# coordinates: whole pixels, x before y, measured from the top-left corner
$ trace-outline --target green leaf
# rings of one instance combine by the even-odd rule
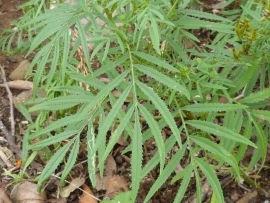
[[[31,123],[33,123],[33,121],[31,115],[30,116],[29,112],[23,104],[19,103],[18,107],[20,112],[21,112],[26,119]]]
[[[97,146],[95,147],[97,147],[100,145],[98,144],[100,139],[104,139],[106,137],[107,133],[113,124],[113,123],[119,112],[122,107],[122,106],[129,94],[131,89],[132,85],[129,85],[123,92],[118,99],[113,105],[110,111],[106,117],[104,121],[105,125],[101,128],[96,139],[97,139],[97,143],[96,141]]]
[[[191,139],[197,144],[203,148],[203,149],[213,153],[215,155],[222,159],[222,161],[227,163],[231,165],[235,172],[237,176],[236,178],[238,182],[240,178],[240,173],[238,165],[238,163],[234,157],[234,156],[217,144],[212,142],[209,140],[205,138],[198,136],[190,136]]]
[[[72,130],[70,131],[65,131],[50,137],[46,139],[44,139],[36,143],[31,145],[30,148],[30,149],[35,150],[39,150],[44,147],[50,145],[55,144],[67,139],[78,132],[77,130]]]
[[[142,115],[145,119],[151,130],[156,142],[156,146],[157,144],[160,160],[160,174],[162,173],[165,162],[165,146],[162,137],[161,130],[151,114],[149,112],[144,106],[138,103],[138,106]]]
[[[130,121],[130,119],[134,110],[134,104],[123,117],[119,125],[115,131],[114,131],[110,137],[110,139],[107,146],[105,151],[102,157],[99,161],[99,165],[104,165],[104,163],[107,157],[117,142],[119,138],[123,132],[125,128]]]
[[[256,103],[257,102],[262,101],[270,97],[270,88],[268,88],[259,92],[257,92],[246,97],[241,100],[240,101],[240,102],[248,104],[252,103]]]
[[[136,81],[136,83],[141,90],[145,93],[153,103],[157,109],[166,121],[171,129],[180,147],[182,144],[180,137],[180,133],[172,115],[168,109],[166,105],[162,100],[151,88],[144,84],[138,81]]]
[[[32,153],[27,159],[25,163],[23,163],[23,174],[25,174],[25,172],[28,167],[33,161],[35,158],[37,154],[37,151],[33,151]]]
[[[251,120],[247,120],[246,123],[244,123],[245,128],[243,134],[244,137],[248,139],[250,139],[252,135],[252,124]],[[238,149],[236,154],[235,157],[238,162],[242,160],[245,154],[246,148],[247,150],[247,145],[245,144],[241,144]]]
[[[92,97],[89,95],[82,94],[78,94],[76,95],[72,95],[62,96],[50,99],[50,100],[43,102],[32,107],[28,110],[31,112],[43,110],[54,111],[56,110],[67,109],[71,107],[75,106],[79,104],[85,103],[89,103],[93,97]]]
[[[207,121],[195,120],[189,120],[191,121],[186,121],[186,124],[188,124],[196,128],[209,133],[229,139],[233,140],[238,142],[247,144],[255,148],[257,148],[256,145],[249,140],[237,133],[233,132],[233,131],[222,126],[217,125]]]
[[[269,121],[270,123],[270,111],[264,110],[250,110],[250,113],[260,119],[264,121]]]
[[[174,200],[174,203],[178,203],[182,201],[183,198],[188,186],[191,179],[193,168],[194,167],[190,164],[191,165],[186,166],[184,170],[185,170],[185,173],[183,177],[183,180],[182,180],[180,188],[179,188],[176,196]]]
[[[41,191],[41,187],[46,180],[52,175],[57,168],[59,164],[63,161],[63,157],[64,158],[72,143],[71,141],[64,146],[58,150],[57,151],[51,158],[47,164],[46,164],[44,169],[39,177],[38,184],[38,190]]]
[[[224,199],[222,190],[218,179],[212,168],[204,161],[202,159],[195,157],[194,156],[194,160],[198,165],[202,171],[203,173],[206,177],[213,190],[216,195],[217,199],[219,203],[224,203]]]
[[[132,176],[132,181],[131,185],[132,189],[132,201],[135,202],[139,188],[140,183],[141,179],[142,163],[143,156],[142,149],[142,137],[140,123],[139,118],[138,111],[139,110],[135,109],[135,116],[134,133],[132,136],[132,149],[131,166],[132,170],[131,174]]]
[[[79,151],[80,141],[80,137],[78,134],[77,137],[75,140],[72,150],[70,150],[69,158],[68,159],[66,165],[65,163],[65,167],[62,173],[61,179],[60,180],[61,184],[63,184],[74,165],[76,161]]]
[[[53,122],[52,124],[41,130],[37,132],[30,135],[29,138],[29,139],[33,139],[43,134],[45,134],[52,131],[64,126],[66,126],[73,123],[87,119],[88,119],[89,116],[88,115],[84,116],[79,116],[76,114],[74,115],[73,115],[65,117]]]
[[[192,166],[190,164],[188,165],[174,176],[171,181],[170,183],[173,184],[177,181],[183,178],[186,174],[187,173],[189,172],[186,172],[190,170],[190,167],[192,170]]]
[[[215,193],[215,192],[212,193],[211,202],[209,203],[217,203],[218,201],[217,197]]]
[[[133,54],[134,54],[143,59],[160,67],[164,67],[163,68],[168,70],[171,71],[176,72],[180,72],[180,71],[171,65],[160,59],[151,55],[147,54],[143,52],[134,51]]]
[[[88,113],[94,107],[99,104],[100,100],[101,101],[107,97],[112,90],[122,82],[129,72],[131,70],[127,70],[120,74],[116,77],[109,83],[105,86],[103,87],[105,88],[100,89],[99,93],[91,100],[89,104],[85,107],[84,108],[81,114],[84,115]]]
[[[205,12],[200,11],[198,10],[184,9],[180,8],[179,10],[183,12],[187,15],[188,15],[200,18],[207,19],[212,20],[210,21],[214,20],[228,22],[232,22],[232,21],[226,18],[218,16],[218,15]]]
[[[196,193],[197,203],[201,203],[202,201],[202,191],[203,187],[202,187],[200,178],[199,173],[196,167],[194,170],[196,182]]]
[[[261,60],[261,58],[260,58],[256,60],[241,74],[240,78],[237,78],[237,79],[234,84],[235,86],[235,88],[233,88],[228,92],[231,94],[233,94],[237,92],[243,88],[252,78],[256,70],[258,70],[258,66]]]
[[[217,31],[218,32],[231,34],[235,34],[233,30],[234,28],[234,26],[229,24],[206,21],[202,19],[197,19],[193,17],[187,16],[186,16],[179,18],[179,19],[175,24],[183,29],[194,29],[205,28],[209,30]]]
[[[154,48],[159,55],[161,54],[160,49],[160,36],[157,23],[156,22],[152,15],[151,14],[150,19],[149,32],[152,43]]]
[[[170,176],[172,172],[173,172],[180,161],[185,153],[186,152],[187,142],[174,154],[174,155],[169,162],[163,171],[163,172],[158,178],[152,186],[146,197],[144,201],[144,203],[149,202],[150,199],[155,193],[164,183]]]
[[[90,62],[89,52],[88,45],[86,38],[86,34],[83,28],[81,21],[81,19],[77,17],[76,19],[76,23],[78,30],[78,35],[80,39],[82,48],[83,50],[84,55],[86,63],[88,67],[88,69],[86,70],[90,70],[91,74],[92,72],[93,74]]]
[[[133,65],[142,72],[153,78],[157,81],[160,82],[169,87],[172,89],[176,90],[176,91],[181,93],[187,97],[189,100],[190,96],[190,95],[187,89],[179,84],[179,83],[162,73],[151,68],[152,67],[137,64]]]
[[[258,163],[259,159],[262,159],[261,163],[261,167],[259,168],[262,168],[266,159],[267,151],[267,145],[268,135],[264,133],[264,132],[261,126],[256,122],[252,119],[253,120],[253,124],[255,127],[258,134],[257,139],[257,149],[254,150],[253,155],[248,167],[250,169],[255,166],[256,163]]]
[[[156,152],[152,159],[146,163],[148,164],[143,168],[142,172],[141,179],[147,175],[159,162],[160,158],[159,156],[159,152]],[[176,141],[174,136],[170,136],[165,142],[165,154],[168,154],[169,152],[173,147]]]
[[[205,103],[203,104],[197,104],[187,105],[183,107],[182,106],[182,110],[184,110],[194,112],[207,112],[218,111],[216,112],[223,111],[230,111],[235,110],[248,108],[248,106],[239,104],[228,104],[210,103]]]

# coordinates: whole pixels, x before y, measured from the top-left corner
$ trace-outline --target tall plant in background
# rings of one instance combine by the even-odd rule
[[[34,84],[34,96],[40,87],[48,92],[47,100],[29,109],[31,111],[42,111],[35,122],[30,125],[23,142],[23,161],[25,161],[29,150],[41,150],[51,145],[61,143],[39,177],[39,183],[41,187],[68,154],[67,162],[61,178],[62,183],[75,163],[79,150],[81,133],[87,127],[88,170],[92,185],[96,187],[95,170],[99,168],[102,175],[105,161],[122,133],[132,142],[125,152],[131,152],[132,184],[132,200],[135,201],[141,179],[159,164],[161,174],[151,188],[145,200],[146,203],[169,177],[184,156],[188,156],[189,161],[181,172],[175,175],[172,182],[183,179],[174,202],[180,202],[194,173],[197,187],[197,200],[201,203],[201,176],[205,175],[212,188],[218,202],[224,202],[221,187],[214,171],[226,163],[230,168],[227,172],[232,174],[238,182],[241,175],[239,165],[248,145],[257,149],[248,168],[251,168],[261,159],[264,163],[266,150],[268,123],[270,116],[269,112],[258,108],[267,106],[265,100],[269,98],[270,89],[264,87],[258,92],[250,95],[258,78],[263,75],[258,72],[257,77],[252,77],[264,59],[260,58],[254,61],[234,61],[232,53],[224,47],[229,43],[237,46],[237,40],[233,22],[239,15],[234,13],[225,18],[216,15],[189,9],[190,0],[178,1],[140,1],[136,0],[124,1],[117,0],[113,1],[90,1],[78,0],[71,3],[57,3],[52,10],[43,0],[31,0],[22,7],[27,11],[17,26],[18,31],[10,31],[11,35],[1,41],[2,49],[8,52],[14,35],[18,34],[17,47],[29,54],[36,52],[31,66]],[[204,27],[216,35],[211,44],[207,45],[208,53],[195,44],[200,41],[191,31]],[[154,138],[158,151],[143,167],[142,144],[150,138]],[[243,7],[247,16],[257,11],[261,14],[261,8],[249,0]],[[42,127],[50,112],[54,113],[56,120],[48,126]],[[164,142],[160,131],[165,127],[169,127],[172,133]],[[179,149],[165,165],[165,157],[175,145]],[[239,91],[250,86],[248,94],[239,95]],[[224,118],[222,125],[213,123],[220,117]],[[40,137],[40,142],[31,144],[31,140]],[[29,38],[25,41],[22,36],[26,30]],[[210,158],[218,161],[219,165],[213,165]],[[148,130],[141,130],[144,124],[148,124]],[[117,127],[114,132],[109,133],[113,125]],[[226,97],[227,103],[219,102]],[[98,165],[95,164],[96,156],[98,156]],[[192,44],[192,48],[188,48],[187,43]],[[123,103],[128,107],[122,110]],[[250,141],[251,137],[257,145]],[[35,128],[35,133],[29,130]],[[259,122],[258,117],[264,121]],[[199,151],[202,156],[198,156]]]

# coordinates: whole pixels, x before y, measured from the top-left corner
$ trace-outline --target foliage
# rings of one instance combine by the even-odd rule
[[[42,88],[48,92],[47,100],[30,108],[29,111],[41,111],[35,123],[31,121],[30,130],[24,135],[23,158],[24,163],[29,151],[48,150],[53,145],[55,152],[39,177],[40,188],[67,156],[62,178],[63,183],[76,161],[80,146],[80,137],[86,137],[87,143],[89,176],[94,188],[96,183],[94,174],[97,168],[103,173],[105,160],[122,134],[131,143],[124,153],[131,153],[132,183],[131,200],[135,201],[141,179],[159,164],[160,173],[144,201],[148,202],[155,193],[171,175],[184,156],[188,158],[183,170],[175,175],[171,182],[178,185],[178,179],[182,181],[174,202],[181,202],[193,174],[195,174],[198,202],[201,202],[201,177],[205,176],[212,188],[217,202],[224,202],[221,186],[214,170],[221,170],[223,165],[236,181],[240,180],[241,161],[248,146],[253,146],[255,150],[248,168],[252,169],[260,160],[262,166],[265,161],[269,127],[270,114],[267,110],[270,90],[266,82],[270,77],[268,65],[269,2],[263,1],[261,5],[252,0],[247,0],[243,6],[232,10],[225,10],[219,15],[204,12],[191,8],[197,4],[190,0],[152,1],[129,0],[125,1],[116,0],[112,1],[102,0],[88,1],[78,0],[74,3],[57,3],[52,10],[46,0],[31,0],[22,7],[25,14],[15,25],[17,29],[7,30],[0,42],[3,52],[12,53],[11,44],[16,38],[17,50],[28,56],[35,53],[28,76],[34,78],[34,95],[38,88]],[[148,139],[154,139],[158,150],[154,156],[145,164],[142,146]],[[213,38],[202,50],[197,44],[200,40],[195,33],[202,28],[207,29]],[[164,141],[162,137],[162,131],[165,127],[171,129],[171,135]],[[179,147],[173,155],[167,162],[165,157],[172,151],[173,147]],[[44,125],[52,114],[55,120],[49,125]],[[39,138],[41,142],[31,143],[34,138]],[[230,51],[226,46],[233,46],[235,51]],[[227,6],[233,5],[234,1],[228,1]],[[96,166],[96,155],[99,161]],[[25,32],[28,38],[24,40]]]

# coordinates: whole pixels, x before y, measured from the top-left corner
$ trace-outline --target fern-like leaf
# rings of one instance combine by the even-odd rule
[[[79,132],[76,130],[72,130],[70,131],[65,131],[50,137],[46,139],[44,139],[31,145],[30,148],[32,150],[40,150],[40,149],[49,145],[55,144],[60,142],[66,139]]]
[[[139,188],[141,178],[142,162],[143,155],[142,150],[142,137],[140,123],[139,118],[138,111],[139,110],[135,109],[135,116],[134,133],[132,136],[132,155],[131,159],[132,177],[132,185],[131,183],[132,191],[132,199],[134,203],[135,201]]]
[[[38,178],[38,190],[41,191],[41,187],[46,180],[50,177],[57,168],[59,164],[63,161],[63,159],[65,156],[67,152],[72,144],[71,140],[69,143],[68,143],[60,149],[54,154],[46,165],[41,174]]]
[[[217,196],[218,202],[220,203],[224,203],[224,199],[221,187],[218,179],[212,168],[203,160],[199,158],[195,157],[194,158],[195,162],[196,162],[202,171],[203,173],[206,177],[213,190]]]
[[[248,106],[239,104],[228,104],[210,103],[206,103],[202,104],[194,104],[185,106],[180,109],[193,112],[210,112],[214,111],[218,112],[223,111],[229,111],[241,109],[245,109],[249,107]]]
[[[179,70],[168,63],[167,63],[164,61],[158,58],[148,54],[142,52],[134,51],[133,53],[142,59],[143,59],[158,66],[168,70],[171,71],[176,72],[180,72]]]
[[[144,201],[144,203],[147,203],[154,194],[162,185],[169,177],[176,167],[178,163],[179,163],[186,151],[187,143],[185,143],[175,154],[171,159],[169,163],[167,165],[163,171],[162,176],[161,174],[152,186],[146,197]]]
[[[62,175],[60,180],[61,184],[63,184],[74,165],[76,161],[78,153],[79,153],[80,140],[80,136],[78,134],[77,136],[74,143],[72,150],[70,152],[69,157],[65,165],[65,167],[62,173]]]
[[[180,137],[180,133],[172,115],[168,109],[166,105],[162,100],[151,88],[144,84],[138,81],[136,81],[136,83],[141,90],[146,94],[153,103],[157,109],[161,114],[168,124],[172,131],[180,147],[182,144]]]
[[[160,173],[161,175],[164,166],[165,160],[165,146],[162,137],[161,130],[151,114],[149,112],[143,105],[139,104],[138,105],[138,106],[142,115],[145,119],[149,126],[155,139],[159,154],[160,158]]]
[[[236,133],[233,131],[222,126],[217,125],[207,121],[193,120],[195,121],[190,120],[185,123],[188,124],[198,129],[200,129],[206,132],[211,133],[218,136],[224,137],[229,139],[234,140],[240,143],[244,143],[249,145],[255,148],[257,148],[257,146],[249,140],[237,133]]]
[[[166,75],[148,66],[146,66],[142,65],[138,64],[133,65],[142,72],[153,78],[157,81],[162,83],[170,88],[175,90],[178,92],[179,92],[184,95],[189,99],[190,97],[190,95],[187,89],[181,85],[177,82]]]
[[[259,92],[257,92],[246,97],[241,100],[242,103],[249,104],[256,103],[264,100],[270,97],[270,88],[268,88]]]

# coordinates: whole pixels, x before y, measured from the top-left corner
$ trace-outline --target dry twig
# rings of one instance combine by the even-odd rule
[[[2,66],[0,64],[0,68],[2,73],[1,75],[3,80],[3,84],[5,87],[8,94],[9,101],[10,107],[10,118],[9,118],[11,125],[11,136],[15,136],[15,127],[14,114],[13,101],[12,94],[10,90],[8,85],[7,84],[5,72]]]
[[[21,151],[17,145],[15,143],[15,129],[14,112],[13,103],[12,94],[7,84],[5,72],[2,66],[0,64],[0,69],[2,74],[1,75],[3,80],[3,84],[5,87],[8,94],[9,101],[10,107],[10,118],[9,118],[11,125],[11,133],[8,131],[6,127],[3,123],[1,119],[0,120],[0,129],[3,133],[6,138],[7,142],[8,141],[11,151],[15,152],[19,158],[21,155]]]

